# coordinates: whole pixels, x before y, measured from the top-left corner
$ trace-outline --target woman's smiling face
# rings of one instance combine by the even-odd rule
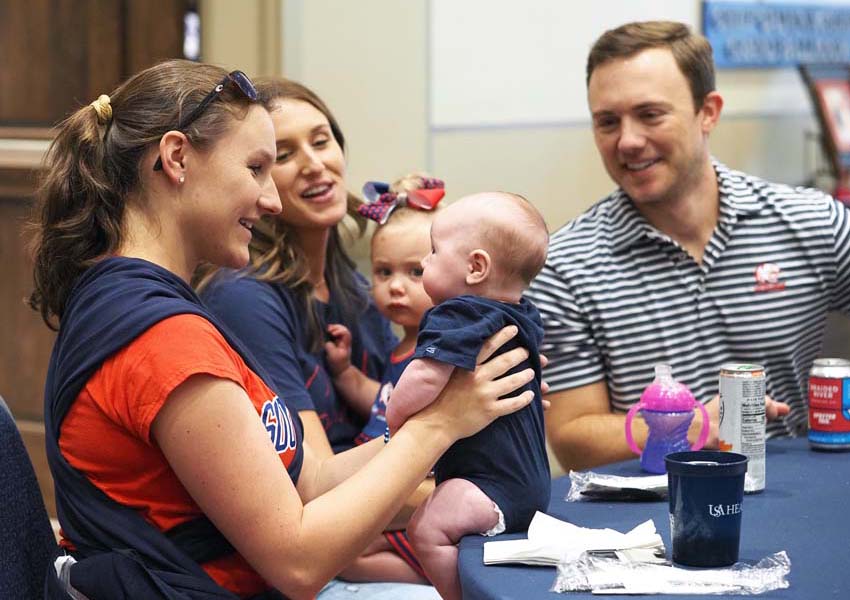
[[[281,207],[271,174],[274,157],[273,128],[268,112],[259,105],[250,108],[244,119],[235,119],[231,128],[211,149],[202,153],[193,151],[186,163],[191,167],[182,186],[185,200],[177,205],[179,210],[172,218],[182,225],[182,235],[192,267],[200,261],[236,268],[244,267],[249,259],[248,245],[252,237],[251,228],[263,215],[280,213]]]
[[[326,229],[334,226],[345,217],[347,206],[347,191],[344,179],[346,166],[342,149],[333,135],[327,117],[310,103],[301,100],[283,99],[275,102],[271,113],[276,139],[276,161],[271,173],[283,206],[279,218],[296,229]]]

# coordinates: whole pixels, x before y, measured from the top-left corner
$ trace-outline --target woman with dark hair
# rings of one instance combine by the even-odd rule
[[[169,61],[150,67],[62,122],[49,152],[34,225],[35,287],[30,303],[58,333],[49,368],[45,393],[46,442],[63,539],[62,549],[48,569],[47,597],[151,599],[312,598],[383,530],[443,451],[455,440],[476,432],[497,417],[528,404],[528,395],[497,399],[528,381],[529,373],[497,378],[522,360],[522,350],[490,360],[470,375],[456,378],[436,406],[411,419],[387,444],[377,441],[328,458],[319,458],[302,437],[301,423],[260,363],[203,305],[187,283],[201,262],[239,269],[248,265],[251,230],[263,215],[280,213],[281,205],[271,174],[276,155],[274,125],[246,75],[188,61]],[[481,361],[514,334],[507,329],[494,336]]]

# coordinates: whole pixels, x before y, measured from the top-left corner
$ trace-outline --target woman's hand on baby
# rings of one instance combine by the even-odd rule
[[[518,395],[500,398],[517,390],[534,378],[534,371],[530,368],[508,375],[504,374],[528,358],[528,349],[518,347],[491,359],[492,354],[517,334],[516,326],[507,326],[492,336],[485,343],[478,356],[476,369],[472,372],[456,368],[435,402],[418,414],[425,418],[433,417],[457,439],[470,436],[484,428],[495,419],[523,408],[533,400],[533,392],[526,391]]]
[[[343,372],[351,366],[351,346],[352,336],[348,328],[341,324],[329,324],[326,330],[330,339],[324,345],[326,358],[332,377],[337,377]]]

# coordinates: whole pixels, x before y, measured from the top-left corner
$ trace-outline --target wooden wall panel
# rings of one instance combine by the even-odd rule
[[[151,10],[150,0],[126,0],[126,21],[128,25],[124,51],[124,72],[128,75],[139,71],[164,59],[183,56],[183,16],[191,3],[183,0],[156,1],[156,10]]]
[[[182,57],[183,15],[196,2],[192,0],[0,0],[0,137],[50,138],[52,126],[77,108],[114,89],[123,79],[163,59]],[[47,367],[55,335],[24,302],[32,288],[32,264],[27,248],[29,240],[25,225],[31,216],[39,159],[23,161],[5,151],[0,154],[0,343],[0,391],[15,416],[34,465],[49,514],[55,516],[53,487],[44,451],[43,390]]]
[[[0,349],[0,391],[16,418],[42,420],[43,388],[47,365],[55,334],[48,329],[38,314],[24,303],[32,288],[32,264],[26,249],[27,240],[24,231],[24,224],[30,218],[31,204],[30,198],[22,196],[16,198],[0,196],[0,271],[2,278],[0,289],[0,329],[3,333]],[[4,172],[0,169],[0,179]]]
[[[0,73],[0,125],[48,127],[62,119],[79,105],[89,102],[101,93],[108,92],[123,76],[123,3],[115,0],[4,0],[0,5],[0,56],[20,58],[5,61]]]
[[[43,322],[39,315],[28,307],[25,301],[32,288],[32,265],[27,248],[28,237],[25,231],[25,223],[31,218],[32,198],[36,183],[36,171],[32,168],[0,168],[0,283],[0,340],[0,391],[15,417],[34,467],[48,512],[52,516],[56,515],[53,485],[44,450],[43,393],[47,366],[55,335]]]
[[[165,58],[182,57],[183,17],[187,9],[196,3],[191,0],[158,0],[154,2],[143,0],[3,0],[0,4],[0,56],[5,57],[0,73],[0,127],[15,128],[25,127],[48,128],[80,106],[89,103],[102,93],[108,93],[130,75]],[[0,137],[10,134],[0,130]]]

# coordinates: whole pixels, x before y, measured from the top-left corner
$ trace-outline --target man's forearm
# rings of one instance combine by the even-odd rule
[[[625,415],[593,413],[580,416],[567,422],[558,423],[550,422],[547,415],[547,432],[549,443],[564,471],[585,469],[602,465],[626,460],[635,456],[627,444],[625,436]],[[643,419],[635,418],[631,424],[633,437],[638,446],[644,447],[647,435],[647,429]]]

